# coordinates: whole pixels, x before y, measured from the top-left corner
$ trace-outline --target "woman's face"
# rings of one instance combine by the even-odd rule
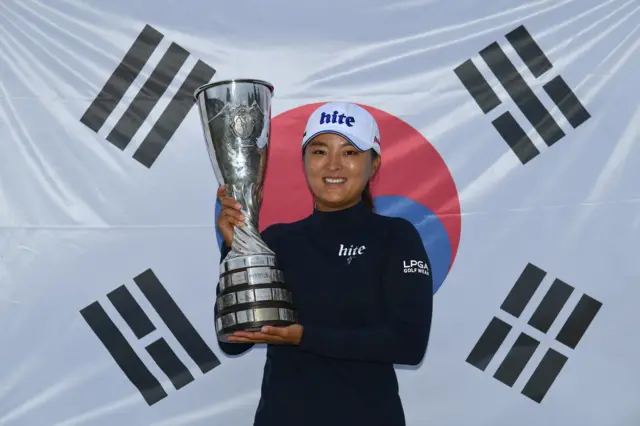
[[[379,164],[379,156],[372,161],[372,150],[362,152],[358,150],[342,136],[328,133],[319,135],[307,143],[304,158],[304,164],[307,183],[316,200],[316,205],[319,210],[335,210],[345,208],[355,204],[361,199],[362,192],[366,184],[375,173]]]

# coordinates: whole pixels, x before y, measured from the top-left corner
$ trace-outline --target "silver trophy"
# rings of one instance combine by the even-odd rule
[[[270,137],[271,105],[273,86],[267,82],[250,79],[236,79],[211,83],[200,87],[194,93],[200,112],[208,152],[215,174],[220,185],[227,185],[227,194],[234,197],[241,205],[246,219],[243,227],[235,227],[231,249],[220,265],[219,290],[216,300],[216,312],[215,323],[218,339],[228,343],[227,337],[235,331],[259,331],[263,325],[286,326],[297,322],[297,314],[292,302],[292,296],[283,279],[283,273],[278,267],[275,254],[262,239],[258,230],[258,222]]]

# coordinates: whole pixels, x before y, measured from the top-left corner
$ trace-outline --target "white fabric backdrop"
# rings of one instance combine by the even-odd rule
[[[273,117],[303,105],[337,99],[359,102],[400,118],[429,140],[451,172],[460,200],[461,237],[454,264],[436,295],[433,329],[427,356],[418,369],[397,368],[408,425],[595,425],[632,426],[640,424],[640,345],[637,338],[640,267],[640,185],[640,2],[636,0],[441,1],[327,0],[320,2],[242,0],[234,2],[147,0],[4,0],[0,7],[0,425],[250,425],[258,402],[265,348],[232,359],[221,352],[214,337],[212,304],[217,276],[218,243],[214,232],[216,183],[194,107],[150,168],[131,157],[198,59],[216,69],[214,80],[238,77],[262,78],[274,84]],[[97,134],[79,121],[146,24],[165,35],[124,99],[130,102],[172,41],[191,53],[182,68],[124,152],[105,139],[127,106],[122,102]],[[477,53],[496,40],[567,135],[548,148]],[[79,313],[97,299],[169,395],[153,405],[147,404]],[[150,268],[222,364],[204,375],[132,280]],[[603,304],[574,352],[553,340],[584,292]],[[520,392],[550,345],[569,359],[541,403],[534,402]],[[546,336],[526,323],[556,276],[575,289]],[[548,274],[520,318],[513,320],[499,307],[529,262]],[[491,377],[522,330],[541,342],[512,388]],[[157,329],[139,341],[105,296],[125,284]],[[471,57],[503,103],[485,116],[453,70]],[[547,74],[536,80],[504,37],[523,24],[554,66]],[[465,361],[494,315],[514,327],[484,372]],[[162,336],[194,376],[195,380],[177,391],[143,347]],[[541,152],[536,158],[523,165],[491,123],[499,114],[509,110]],[[559,73],[592,117],[574,130],[541,86]],[[431,182],[393,178],[411,188],[427,188]],[[513,357],[517,365],[527,347]]]

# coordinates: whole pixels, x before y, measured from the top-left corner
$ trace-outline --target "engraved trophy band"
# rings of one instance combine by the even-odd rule
[[[219,341],[228,342],[227,337],[235,331],[258,331],[264,325],[286,326],[297,322],[297,315],[290,290],[285,283],[283,271],[279,269],[275,253],[264,242],[258,230],[258,219],[270,140],[272,85],[266,81],[251,79],[233,79],[206,84],[198,88],[194,94],[200,113],[208,155],[216,177],[220,185],[227,185],[227,195],[235,198],[242,206],[245,222],[241,227],[235,226],[232,244],[228,254],[221,260],[218,287],[214,310],[216,331]]]

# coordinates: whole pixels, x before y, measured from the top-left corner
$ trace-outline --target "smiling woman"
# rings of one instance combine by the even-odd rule
[[[315,200],[317,210],[328,211],[337,210],[354,205],[362,200],[373,210],[373,202],[369,189],[369,183],[377,171],[380,164],[379,148],[379,138],[373,117],[359,107],[351,113],[359,113],[364,116],[358,121],[360,134],[349,132],[356,121],[355,116],[348,116],[343,120],[344,114],[337,116],[337,110],[331,115],[321,110],[320,117],[310,117],[305,135],[310,134],[309,138],[303,139],[303,152],[306,180]],[[363,120],[369,123],[359,124]],[[372,130],[364,131],[368,127]]]
[[[261,237],[275,253],[298,312],[298,324],[285,327],[265,327],[259,332],[236,332],[219,346],[227,354],[241,354],[257,343],[268,343],[261,397],[253,425],[370,425],[403,426],[405,421],[393,364],[419,365],[425,353],[431,328],[433,288],[430,263],[421,238],[414,226],[403,218],[381,216],[374,212],[369,186],[381,163],[380,133],[375,118],[361,106],[349,103],[328,103],[315,110],[309,118],[302,140],[302,152],[307,185],[315,201],[313,213],[302,220],[271,225],[262,232]],[[218,193],[223,207],[217,222],[226,244],[221,251],[221,259],[226,256],[233,240],[234,226],[242,226],[243,219],[239,203],[226,196],[223,186]]]

